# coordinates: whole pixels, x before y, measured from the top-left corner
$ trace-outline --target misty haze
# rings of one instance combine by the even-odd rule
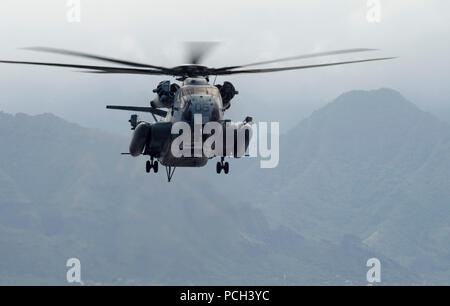
[[[239,93],[224,116],[238,122],[250,115],[256,122],[280,122],[279,166],[261,170],[259,158],[228,159],[231,170],[229,175],[216,175],[216,159],[203,168],[179,168],[170,184],[162,166],[159,174],[145,174],[146,157],[132,158],[127,153],[133,131],[128,122],[132,113],[107,110],[106,104],[148,106],[158,82],[171,78],[164,76],[86,74],[76,69],[0,64],[0,285],[65,285],[68,258],[78,258],[82,266],[82,279],[85,285],[367,285],[367,259],[378,258],[382,266],[382,285],[450,285],[450,132],[449,45],[450,23],[444,12],[450,10],[450,3],[437,1],[382,1],[381,22],[368,23],[366,1],[286,1],[254,3],[202,1],[195,4],[179,1],[95,1],[82,1],[81,22],[69,23],[66,19],[67,3],[51,0],[31,2],[6,0],[0,3],[2,45],[0,60],[57,62],[93,65],[91,60],[27,51],[19,48],[42,45],[173,67],[184,63],[183,41],[220,41],[204,60],[206,65],[217,67],[256,62],[301,54],[353,48],[377,48],[368,55],[336,55],[295,62],[290,66],[394,56],[395,60],[267,74],[218,76],[216,82],[232,81]],[[151,114],[139,114],[142,119],[151,122]],[[170,20],[162,11],[172,12]]]

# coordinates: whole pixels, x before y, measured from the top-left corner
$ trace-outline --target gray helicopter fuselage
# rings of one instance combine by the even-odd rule
[[[190,125],[193,133],[194,118],[201,119],[201,124],[203,125],[211,121],[216,122],[223,121],[224,112],[221,95],[217,87],[209,84],[207,79],[198,77],[200,78],[189,78],[185,80],[182,87],[181,86],[175,96],[173,106],[168,112],[166,117],[163,121],[155,124],[166,124],[170,123],[169,127],[178,122],[184,122]],[[165,166],[180,167],[201,167],[207,165],[208,157],[203,156],[201,157],[174,157],[171,151],[171,145],[174,138],[170,136],[160,152],[158,159],[161,164]],[[191,145],[193,148],[194,144],[192,141]],[[194,139],[193,134],[191,138]]]

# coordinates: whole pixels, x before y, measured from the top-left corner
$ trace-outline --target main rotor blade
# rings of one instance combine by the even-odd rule
[[[377,49],[357,48],[355,49],[335,50],[333,51],[314,53],[288,57],[272,60],[270,60],[243,65],[237,66],[233,66],[218,68],[218,70],[231,70],[235,69],[248,67],[253,66],[270,64],[275,63],[295,60],[319,57],[331,55],[335,55],[353,53],[373,51],[379,50]]]
[[[259,69],[238,70],[232,71],[219,71],[211,72],[211,75],[226,75],[241,74],[264,73],[276,72],[283,71],[296,70],[313,68],[322,67],[342,65],[349,64],[366,62],[375,61],[394,59],[396,57],[390,57],[386,58],[377,58],[361,60],[341,62],[329,63],[325,64],[309,65],[302,66],[286,67],[277,68]]]
[[[165,71],[169,70],[169,68],[158,66],[128,61],[107,57],[81,52],[63,49],[52,48],[46,47],[28,47],[22,49],[28,50],[58,54],[60,54],[79,57],[98,60],[113,63],[131,66],[138,67],[158,69]]]
[[[74,68],[78,68],[92,70],[96,72],[105,73],[121,73],[134,74],[157,75],[164,75],[169,74],[159,70],[143,69],[131,68],[109,67],[103,66],[81,65],[74,64],[52,63],[38,62],[16,61],[6,61],[0,60],[0,63],[15,64],[37,65],[44,66],[63,67]]]

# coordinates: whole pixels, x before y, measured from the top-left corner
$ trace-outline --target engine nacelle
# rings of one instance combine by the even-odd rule
[[[150,155],[156,157],[157,157],[165,150],[167,145],[170,144],[172,123],[168,122],[160,122],[154,123],[140,122],[135,129],[134,134],[129,147],[130,153],[134,158],[142,154]]]
[[[151,132],[151,123],[141,122],[135,127],[134,132],[129,148],[130,153],[133,157],[137,157],[143,153],[148,139]]]
[[[235,95],[239,94],[239,92],[235,90],[235,89],[234,85],[230,82],[226,81],[223,85],[216,85],[216,86],[219,90],[222,98],[222,102],[225,110],[229,109],[231,105],[230,104],[231,100],[233,99]]]
[[[152,91],[158,94],[157,95],[150,103],[152,107],[157,108],[168,108],[172,107],[175,99],[175,96],[180,87],[179,86],[178,84],[172,83],[171,85],[170,81],[163,81],[158,84],[157,88]]]
[[[167,151],[169,145],[170,145],[172,137],[171,131],[173,123],[169,122],[158,122],[152,124],[150,134],[148,138],[147,145],[145,153],[152,156],[159,157],[161,153]]]

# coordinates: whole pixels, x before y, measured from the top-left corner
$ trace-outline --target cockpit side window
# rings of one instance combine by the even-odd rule
[[[218,88],[214,87],[209,87],[211,88],[207,88],[207,94],[215,96],[218,96],[220,94]]]
[[[182,95],[178,96],[175,102],[175,105],[174,106],[179,109],[183,109],[185,107],[186,103],[186,99],[188,99],[188,97],[184,96],[180,96]]]

